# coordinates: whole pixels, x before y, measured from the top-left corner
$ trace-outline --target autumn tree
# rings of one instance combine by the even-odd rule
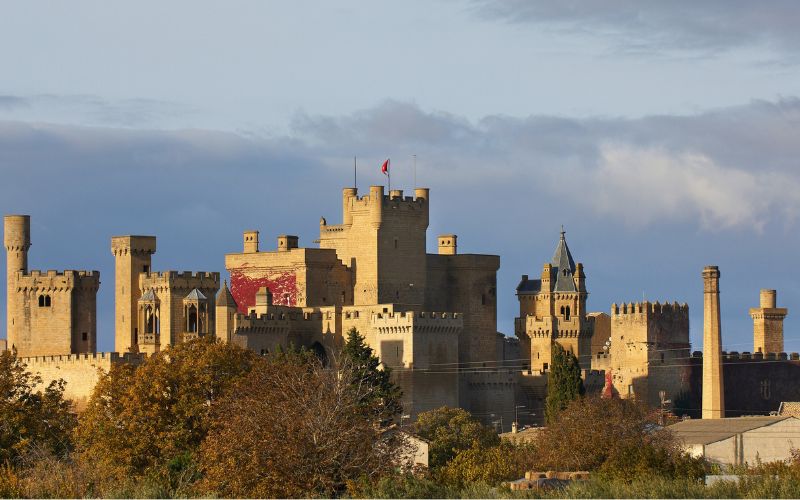
[[[492,486],[496,486],[503,481],[515,480],[524,476],[525,472],[533,469],[535,463],[535,449],[529,444],[514,444],[504,440],[501,443],[487,448],[474,445],[468,449],[459,451],[453,458],[438,471],[437,478],[451,487],[462,488],[471,483],[481,482]]]
[[[590,397],[577,399],[569,403],[548,427],[541,431],[536,441],[538,468],[567,471],[588,470],[619,478],[631,478],[652,475],[664,475],[674,477],[698,477],[704,473],[704,462],[686,456],[670,432],[657,426],[657,416],[642,405],[626,399]]]
[[[76,424],[76,418],[70,407],[70,402],[64,398],[64,382],[60,380],[52,382],[42,389],[38,388],[42,382],[41,378],[28,372],[26,366],[16,355],[16,351],[0,351],[0,463],[14,461],[33,448],[57,455],[61,455],[70,450],[72,446],[70,435]]]
[[[472,448],[484,449],[499,444],[500,440],[495,431],[491,428],[483,425],[468,412],[462,409],[445,407],[444,407],[419,414],[413,428],[415,433],[429,442],[429,467],[434,468],[441,467],[455,457],[458,452]]]
[[[548,376],[547,396],[545,404],[546,418],[547,423],[551,424],[560,412],[572,401],[584,395],[585,391],[581,375],[581,370],[577,359],[574,354],[563,349],[564,348],[555,341],[552,345],[552,361]]]
[[[215,403],[236,380],[251,370],[260,358],[250,351],[209,338],[201,338],[174,345],[149,357],[141,366],[117,365],[99,381],[85,411],[81,416],[77,437],[78,450],[82,462],[98,471],[108,482],[119,482],[152,476],[170,478],[183,473],[190,468],[197,449],[206,436],[210,425],[210,413]]]
[[[348,333],[346,342],[341,352],[339,363],[350,375],[351,381],[356,386],[356,391],[361,397],[359,404],[364,408],[370,408],[376,411],[376,418],[384,422],[388,422],[402,412],[402,406],[401,401],[402,393],[399,387],[391,381],[391,368],[382,365],[378,357],[374,355],[374,351],[366,344],[363,336],[359,334],[356,328],[351,328]]]
[[[393,435],[375,424],[374,416],[383,403],[376,399],[369,384],[354,385],[352,381],[360,376],[345,369],[325,370],[319,361],[299,356],[276,356],[256,368],[219,401],[214,410],[214,425],[201,449],[202,491],[206,494],[228,497],[332,497],[345,492],[347,483],[365,478],[374,480],[398,465],[400,444]]]

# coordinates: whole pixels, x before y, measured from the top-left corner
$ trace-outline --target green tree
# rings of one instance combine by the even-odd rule
[[[414,424],[414,432],[421,437],[429,442],[429,466],[433,469],[443,466],[451,460],[461,451],[473,448],[483,449],[495,446],[500,443],[500,439],[493,429],[482,424],[468,412],[462,409],[445,407],[444,407],[419,414],[417,420]]]
[[[365,339],[355,328],[351,328],[348,333],[346,342],[341,352],[340,364],[350,375],[352,384],[358,387],[357,392],[360,396],[360,406],[373,408],[375,416],[383,422],[387,422],[401,413],[402,409],[401,399],[402,393],[399,387],[391,381],[391,369],[385,365],[381,366],[381,362],[370,347],[365,343]]]
[[[535,455],[534,449],[531,445],[525,444],[516,445],[507,441],[503,441],[498,445],[487,448],[476,446],[458,452],[455,457],[440,469],[437,477],[446,484],[454,488],[462,488],[471,483],[485,483],[492,486],[497,486],[500,482],[518,479],[524,476],[525,472],[534,469]]]
[[[81,462],[94,470],[110,484],[123,485],[127,482],[139,482],[143,478],[163,482],[166,494],[175,489],[177,481],[185,483],[190,480],[194,454],[206,435],[210,425],[210,413],[216,402],[236,380],[251,370],[256,363],[263,361],[251,351],[206,337],[172,346],[150,357],[138,368],[127,365],[116,366],[100,380],[81,418],[77,434],[77,443]]]
[[[0,463],[15,460],[33,448],[59,455],[68,452],[72,447],[71,434],[76,424],[76,417],[71,410],[70,402],[64,398],[64,380],[53,381],[41,391],[36,389],[42,382],[41,378],[28,372],[25,365],[16,355],[16,351],[0,351]]]
[[[548,389],[545,407],[547,424],[551,424],[562,410],[572,401],[584,395],[585,391],[581,375],[581,370],[577,358],[571,352],[565,351],[559,343],[553,341],[552,348],[552,361],[548,376]]]

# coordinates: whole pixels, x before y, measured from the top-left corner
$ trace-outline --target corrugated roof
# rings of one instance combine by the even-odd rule
[[[778,416],[789,416],[800,417],[800,402],[781,402],[779,409]]]
[[[692,419],[680,422],[666,428],[673,432],[677,438],[688,445],[697,444],[704,445],[720,441],[741,433],[768,426],[787,419],[796,417],[788,416],[754,416],[750,417],[743,417],[712,419]]]

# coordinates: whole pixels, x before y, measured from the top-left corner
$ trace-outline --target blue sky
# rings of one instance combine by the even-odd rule
[[[562,223],[575,258],[586,266],[590,310],[608,311],[612,302],[651,300],[688,302],[694,347],[700,349],[702,329],[701,267],[713,263],[721,268],[723,342],[728,350],[752,350],[752,325],[747,308],[757,305],[759,288],[777,288],[779,305],[787,307],[786,350],[800,350],[794,311],[800,311],[796,264],[800,207],[800,33],[800,7],[794,2],[690,1],[465,2],[180,2],[4,2],[0,13],[0,210],[32,214],[31,268],[98,268],[103,279],[98,302],[100,348],[113,348],[113,259],[109,250],[110,235],[134,233],[158,235],[155,269],[224,271],[224,253],[240,250],[242,229],[258,228],[268,249],[278,233],[298,234],[307,246],[316,238],[320,214],[333,223],[340,221],[340,188],[352,183],[352,156],[360,156],[359,188],[384,181],[377,168],[384,157],[392,157],[394,184],[412,188],[411,154],[418,155],[418,183],[431,187],[432,209],[429,249],[440,232],[458,232],[460,251],[500,254],[498,330],[510,335],[517,305],[513,290],[521,274],[537,274],[554,249]]]

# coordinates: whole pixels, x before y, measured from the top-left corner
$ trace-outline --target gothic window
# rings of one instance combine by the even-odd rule
[[[51,307],[51,297],[48,295],[40,295],[38,298],[38,303],[39,307]]]
[[[567,322],[570,318],[570,306],[566,306],[565,311],[565,320],[567,320]]]
[[[187,323],[187,332],[196,333],[198,330],[198,319],[197,308],[193,305],[191,305],[188,310]]]
[[[44,296],[42,295],[41,294],[38,298],[38,306],[40,307],[44,307]]]

